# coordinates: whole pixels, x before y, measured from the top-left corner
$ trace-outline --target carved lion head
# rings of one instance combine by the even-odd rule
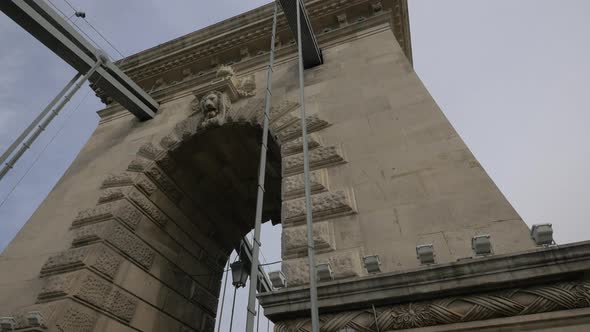
[[[230,106],[230,102],[228,98],[222,93],[218,91],[213,91],[203,96],[200,102],[200,109],[204,114],[206,119],[210,119],[215,117],[219,115],[219,114],[224,115]]]

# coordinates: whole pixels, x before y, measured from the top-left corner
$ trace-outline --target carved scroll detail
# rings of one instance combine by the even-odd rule
[[[368,309],[321,316],[323,332],[336,332],[348,328],[359,331],[370,331],[375,330],[386,331],[425,327],[430,326],[484,320],[495,318],[516,316],[571,309],[590,307],[590,280],[582,280],[520,289],[514,289],[500,292],[462,297],[449,298],[428,302],[409,303],[376,308],[377,319],[375,319],[373,309]],[[275,332],[301,332],[310,330],[310,323],[309,318],[280,322],[275,325]]]

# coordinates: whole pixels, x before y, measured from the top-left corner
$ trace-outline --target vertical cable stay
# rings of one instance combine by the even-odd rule
[[[307,234],[310,284],[310,301],[312,324],[312,332],[319,332],[319,317],[317,299],[317,285],[315,259],[315,245],[313,237],[313,221],[311,201],[310,178],[309,156],[307,136],[306,114],[305,107],[303,51],[302,39],[301,16],[301,12],[304,5],[300,0],[296,0],[297,24],[298,56],[300,99],[301,120],[302,132],[304,164],[304,181],[305,195],[306,217]]]
[[[223,311],[224,307],[225,297],[227,286],[227,281],[230,276],[229,274],[230,270],[230,257],[228,257],[228,259],[224,273],[225,275],[224,285],[223,290],[221,306],[220,308],[218,322],[218,327],[217,332],[221,332],[221,326]]]
[[[255,225],[253,237],[253,244],[249,292],[247,312],[246,332],[253,332],[254,326],[254,319],[259,314],[255,311],[256,299],[256,293],[258,281],[259,263],[260,240],[264,194],[264,188],[266,169],[267,145],[268,141],[269,121],[269,117],[272,100],[272,78],[273,72],[272,68],[274,64],[275,40],[278,8],[278,4],[275,0],[271,42],[271,47],[269,63],[267,74],[267,84],[265,102],[265,110],[263,120],[263,132],[259,170],[257,201],[255,217]]]

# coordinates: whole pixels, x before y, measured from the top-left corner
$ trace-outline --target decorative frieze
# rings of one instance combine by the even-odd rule
[[[300,153],[303,151],[303,138],[301,137],[295,140],[285,143],[281,147],[281,153],[283,157],[284,157]],[[321,146],[321,139],[316,133],[308,135],[308,147],[310,151],[316,148]]]
[[[149,142],[140,147],[139,151],[138,151],[137,155],[152,160],[156,159],[158,155],[159,155],[164,152],[163,151],[157,148],[153,143]]]
[[[72,228],[76,228],[85,225],[109,219],[115,219],[120,221],[132,229],[136,228],[142,218],[142,213],[131,203],[125,200],[117,201],[99,205],[93,208],[87,209],[80,211],[72,224]]]
[[[282,255],[283,259],[299,257],[307,255],[308,246],[307,245],[307,227],[304,225],[300,226],[285,228],[282,233]],[[316,253],[320,253],[335,250],[335,242],[334,229],[331,222],[320,222],[313,225],[314,240]]]
[[[93,310],[76,303],[69,304],[62,317],[55,320],[55,325],[60,332],[92,332],[99,316],[98,313]]]
[[[101,309],[127,322],[131,321],[137,305],[138,300],[122,290],[117,286],[88,271],[84,270],[60,275],[50,277],[45,280],[45,284],[38,296],[39,301],[51,301],[65,297],[72,297]]]
[[[296,125],[297,122],[301,119],[291,114],[287,114],[277,119],[272,123],[270,127],[273,132],[275,133],[279,133],[279,136],[281,131],[290,126]]]
[[[333,146],[329,147],[322,147],[309,151],[309,161],[310,169],[314,170],[315,169],[330,167],[345,163],[345,161],[342,150],[340,146]],[[302,153],[295,155],[289,156],[282,158],[282,170],[283,176],[286,176],[303,173],[304,157]]]
[[[304,175],[302,174],[292,176],[283,178],[282,189],[282,194],[283,200],[288,200],[304,196],[304,188],[305,190],[304,181]],[[320,193],[328,190],[328,174],[326,169],[321,169],[316,171],[310,172],[310,189],[312,194]]]
[[[429,326],[488,320],[493,318],[510,317],[573,309],[590,307],[590,280],[578,280],[577,281],[565,282],[525,288],[511,289],[495,293],[488,293],[469,296],[460,296],[428,302],[419,302],[399,304],[361,310],[322,315],[322,331],[329,332],[336,332],[351,329],[359,331],[389,331],[428,327]],[[275,326],[275,332],[302,332],[311,330],[311,322],[308,318],[278,322]]]
[[[113,279],[118,271],[119,267],[123,260],[122,257],[103,244],[93,244],[95,245],[86,246],[79,248],[73,248],[52,256],[46,261],[41,270],[41,278],[51,274],[61,273],[80,269],[84,267],[95,270],[108,278]]]
[[[146,169],[148,168],[151,163],[151,161],[146,159],[142,157],[136,157],[128,166],[128,171],[137,172],[142,172]]]
[[[149,169],[146,173],[158,186],[162,192],[168,196],[172,202],[177,203],[182,199],[184,195],[182,193],[175,183],[163,172],[159,168],[154,166]]]
[[[128,230],[116,222],[112,221],[89,225],[76,229],[73,244],[79,246],[98,241],[106,241],[143,267],[149,270],[155,257],[155,252],[141,240]]]
[[[293,124],[280,131],[278,134],[278,138],[284,143],[297,138],[301,136],[302,132],[301,121],[295,121]],[[307,132],[310,133],[321,130],[329,126],[328,122],[322,119],[316,114],[306,117]]]
[[[103,191],[99,198],[99,203],[103,203],[110,202],[127,198],[137,206],[149,217],[161,226],[165,226],[168,222],[168,217],[153,203],[143,194],[133,187],[126,187],[124,188],[110,188]],[[153,193],[155,187],[150,189]],[[149,184],[149,186],[153,186],[153,184]]]
[[[356,212],[356,208],[353,191],[351,189],[347,190],[340,190],[312,195],[311,200],[312,210],[314,221],[332,219],[340,216],[352,214]],[[283,202],[282,211],[282,219],[283,227],[293,226],[303,222],[305,219],[305,198]]]

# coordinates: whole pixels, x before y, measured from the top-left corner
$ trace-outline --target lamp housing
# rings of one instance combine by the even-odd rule
[[[422,265],[434,264],[435,263],[435,259],[434,248],[433,244],[421,244],[423,245],[419,245],[416,247],[417,257],[418,259]]]

